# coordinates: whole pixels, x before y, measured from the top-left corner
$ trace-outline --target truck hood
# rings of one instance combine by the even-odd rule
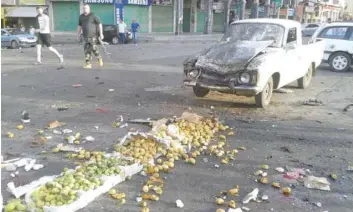
[[[274,42],[272,41],[239,41],[235,42],[223,42],[215,45],[199,54],[195,59],[196,59],[195,67],[200,68],[205,71],[215,72],[222,73],[234,72],[238,71],[242,69],[255,57],[266,48]]]

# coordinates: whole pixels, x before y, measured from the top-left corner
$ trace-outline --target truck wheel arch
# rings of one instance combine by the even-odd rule
[[[277,89],[279,85],[280,81],[280,73],[277,72],[272,75],[273,81],[273,89]]]

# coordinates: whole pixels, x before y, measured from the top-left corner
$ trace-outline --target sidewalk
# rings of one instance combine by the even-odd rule
[[[219,40],[220,40],[223,35],[224,34],[218,33],[216,33],[207,35],[200,33],[185,33],[182,35],[177,35],[177,36],[173,33],[140,33],[139,36],[139,41],[142,42],[178,42],[182,43],[187,42],[215,42]],[[54,36],[52,40],[54,44],[65,44],[76,43],[76,33],[74,32],[53,32],[52,35]]]

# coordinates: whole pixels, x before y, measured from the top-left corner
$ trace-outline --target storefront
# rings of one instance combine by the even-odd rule
[[[131,28],[131,24],[133,19],[136,19],[140,26],[139,32],[148,32],[149,30],[149,24],[150,17],[149,13],[150,11],[149,7],[151,4],[151,0],[123,0],[120,2],[116,2],[123,5],[123,9],[121,11],[124,13],[120,16],[122,16],[125,23],[127,24],[128,28]]]
[[[174,15],[173,6],[173,1],[171,0],[153,0],[152,3],[151,10],[152,8],[151,14],[152,12],[152,32],[173,32],[173,22],[174,18],[173,13]]]
[[[103,24],[115,24],[115,9],[114,0],[83,0],[83,3],[89,4],[91,9],[91,12],[98,16]]]
[[[51,31],[52,30],[57,31],[73,31],[77,30],[79,14],[80,14],[80,5],[78,1],[51,1],[50,4],[50,9],[52,9],[49,14],[51,19],[52,27]]]

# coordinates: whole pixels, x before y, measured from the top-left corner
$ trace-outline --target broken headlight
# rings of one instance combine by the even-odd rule
[[[245,84],[249,84],[251,81],[251,75],[249,73],[245,72],[244,72],[241,74],[240,75],[239,79],[240,83]]]
[[[195,78],[200,77],[198,76],[202,73],[201,72],[199,69],[194,69],[190,71],[186,74],[191,78]]]

